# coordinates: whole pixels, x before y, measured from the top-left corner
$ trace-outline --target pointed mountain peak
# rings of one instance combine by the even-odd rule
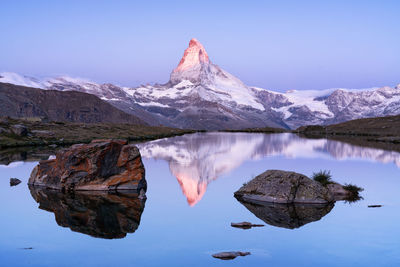
[[[203,46],[197,39],[193,38],[194,39],[191,39],[189,43],[189,47],[186,49],[182,58],[180,61],[179,65],[175,68],[173,72],[182,72],[186,70],[190,69],[201,64],[208,64],[209,62],[209,58],[207,53],[204,47]]]

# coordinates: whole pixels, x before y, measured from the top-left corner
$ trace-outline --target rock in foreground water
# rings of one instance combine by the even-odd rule
[[[341,185],[338,184],[334,187],[325,187],[319,183],[299,173],[276,170],[268,170],[241,187],[238,191],[235,192],[235,197],[241,200],[248,201],[256,201],[275,203],[293,203],[324,204],[333,202],[337,200],[343,199],[338,190],[343,189]]]
[[[245,256],[250,255],[250,252],[243,252],[238,251],[234,252],[224,252],[218,253],[211,255],[215,258],[216,258],[224,260],[230,260],[234,259],[239,256]]]
[[[128,145],[126,141],[104,140],[95,140],[88,144],[79,144],[71,146],[70,148],[58,151],[55,159],[41,161],[33,170],[28,183],[33,186],[43,186],[49,188],[65,191],[84,190],[88,191],[93,190],[107,191],[114,190],[146,190],[145,171],[138,148],[133,145]]]
[[[21,183],[21,180],[20,180],[16,178],[10,178],[10,186],[15,186]]]

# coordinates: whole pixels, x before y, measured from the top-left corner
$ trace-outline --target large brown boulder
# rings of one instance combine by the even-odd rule
[[[335,196],[330,190],[319,183],[299,173],[276,170],[268,170],[241,187],[238,191],[235,192],[235,197],[241,200],[248,201],[258,201],[276,203],[300,203],[321,204],[330,203],[335,201]]]
[[[96,140],[88,144],[79,144],[71,146],[70,148],[58,151],[55,159],[42,161],[33,169],[28,183],[33,186],[43,186],[64,191],[83,190],[98,190],[102,191],[117,190],[146,190],[145,171],[138,148],[133,145],[128,145],[126,141],[104,140]]]

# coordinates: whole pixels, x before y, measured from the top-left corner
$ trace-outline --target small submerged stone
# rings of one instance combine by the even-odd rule
[[[249,222],[242,222],[238,223],[231,223],[231,226],[236,228],[247,229],[251,229],[253,227],[264,227],[264,225],[262,224],[253,224]]]
[[[224,252],[213,254],[212,257],[224,260],[232,260],[239,256],[246,256],[251,254],[250,252],[232,251],[230,252]]]
[[[20,180],[16,178],[10,178],[10,186],[15,186],[21,183],[21,180]]]
[[[368,205],[368,208],[377,208],[382,207],[382,205]]]

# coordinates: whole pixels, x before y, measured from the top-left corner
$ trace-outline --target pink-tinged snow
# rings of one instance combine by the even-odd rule
[[[191,39],[189,43],[189,47],[184,51],[184,54],[178,66],[172,71],[175,72],[179,72],[184,71],[202,63],[209,63],[209,58],[207,53],[204,47],[203,46],[197,39],[193,38],[194,39]]]

